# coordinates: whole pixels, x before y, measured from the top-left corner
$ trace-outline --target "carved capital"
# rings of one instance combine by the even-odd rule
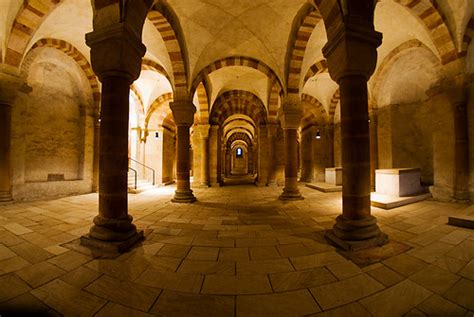
[[[382,42],[382,34],[373,30],[373,23],[362,23],[358,20],[352,21],[349,19],[336,30],[323,49],[323,53],[328,62],[328,67],[331,78],[338,82],[341,78],[354,75],[363,76],[368,80],[375,70],[377,59],[377,48]]]
[[[0,103],[2,104],[13,105],[17,97],[19,92],[28,93],[32,91],[32,88],[26,84],[26,83],[22,78],[4,73],[0,73]]]
[[[194,120],[194,115],[196,111],[196,109],[194,105],[190,102],[186,101],[177,101],[173,102],[170,102],[170,107],[172,111],[174,119],[175,122],[177,126],[190,126],[193,124]]]
[[[288,102],[288,101],[283,103],[279,110],[279,118],[283,129],[296,129],[299,127],[302,116],[303,110],[302,112],[302,108],[299,104],[292,102]]]
[[[210,125],[208,124],[199,124],[195,129],[199,134],[201,138],[205,138],[204,139],[209,137],[209,133]]]
[[[125,23],[118,23],[86,34],[86,43],[91,49],[91,63],[94,71],[101,81],[108,76],[121,76],[129,78],[130,84],[140,76],[142,59],[146,51],[146,47],[142,44],[140,39],[134,33]]]

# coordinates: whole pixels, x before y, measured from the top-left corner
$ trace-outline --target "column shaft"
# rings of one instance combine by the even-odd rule
[[[12,105],[1,101],[0,106],[0,202],[4,201],[8,201],[12,200],[11,169],[11,117],[12,109]]]
[[[341,95],[341,131],[343,178],[343,216],[349,219],[359,219],[367,217],[370,213],[370,138],[369,129],[367,85],[365,77],[361,76],[349,76],[341,79],[339,83]]]
[[[177,156],[176,160],[177,162],[176,168],[177,180],[177,187],[174,198],[171,200],[174,202],[192,202],[196,200],[190,188],[190,131],[189,125],[178,125],[177,130]]]
[[[284,200],[301,199],[303,198],[298,188],[298,157],[297,134],[297,130],[293,128],[285,128],[284,131],[285,160],[285,186],[281,195],[280,199]]]
[[[208,186],[209,186],[209,138],[205,137],[203,137],[201,147],[202,147],[201,160],[201,185]]]

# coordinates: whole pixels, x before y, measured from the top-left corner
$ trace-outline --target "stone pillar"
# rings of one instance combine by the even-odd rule
[[[96,113],[96,116],[94,124],[94,148],[93,169],[92,192],[98,192],[99,186],[99,172],[100,150],[100,126],[101,122],[100,113]]]
[[[267,127],[268,137],[269,151],[268,170],[269,168],[268,175],[268,186],[275,186],[277,185],[276,178],[276,138],[278,129],[278,125],[276,124],[268,124]]]
[[[143,238],[143,231],[138,231],[132,222],[132,218],[128,213],[127,179],[128,165],[129,92],[130,86],[139,75],[141,70],[141,60],[146,50],[140,39],[124,25],[120,24],[103,30],[95,31],[86,35],[86,43],[91,49],[92,68],[102,82],[101,109],[99,175],[99,215],[95,217],[89,234],[81,238],[82,244],[101,249],[103,251],[122,252],[131,247],[134,243]]]
[[[176,171],[177,177],[177,188],[172,202],[181,203],[191,203],[197,200],[196,199],[190,187],[190,128],[194,121],[194,114],[196,109],[192,103],[187,101],[176,101],[170,103],[170,107],[173,113],[174,120],[177,126],[177,167]]]
[[[206,124],[207,125],[199,125],[199,130],[201,138],[201,185],[207,187],[211,186],[210,185],[209,178],[209,133],[210,125]]]
[[[369,121],[370,139],[370,165],[371,191],[375,191],[375,173],[378,166],[378,144],[377,139],[378,141],[377,130],[377,115],[376,110],[372,110],[369,115],[370,123]]]
[[[367,82],[375,69],[377,56],[376,48],[381,44],[382,35],[373,29],[373,23],[363,24],[359,21],[348,19],[338,32],[338,36],[329,40],[323,50],[324,56],[327,58],[331,77],[339,84],[341,104],[341,129],[343,180],[343,213],[336,218],[336,223],[332,230],[327,231],[326,237],[341,248],[348,250],[361,249],[383,244],[387,242],[388,237],[379,230],[376,218],[371,215],[370,188],[370,142]]]
[[[266,129],[268,127],[265,125],[259,125],[258,130],[258,172],[256,185],[260,187],[266,186],[268,183],[268,164],[269,160],[268,155],[268,137]]]
[[[284,130],[284,142],[285,164],[285,185],[282,193],[279,198],[281,200],[299,200],[303,199],[298,187],[298,168],[299,164],[297,134],[297,130],[299,126],[302,115],[302,109],[297,103],[286,101],[280,109],[280,116],[281,124]]]
[[[313,160],[314,156],[314,151],[313,144],[315,137],[316,132],[318,127],[311,126],[301,132],[301,154],[300,152],[301,160],[301,175],[300,179],[304,182],[312,182],[314,177],[313,170],[314,164]]]

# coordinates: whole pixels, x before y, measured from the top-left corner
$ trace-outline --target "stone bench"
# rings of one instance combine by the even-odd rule
[[[333,167],[329,168],[325,168],[325,182],[336,186],[341,186],[343,182],[342,173],[342,167]]]
[[[380,169],[376,170],[376,192],[382,194],[401,197],[417,195],[422,192],[421,181],[421,174],[419,168],[394,168],[392,169]]]

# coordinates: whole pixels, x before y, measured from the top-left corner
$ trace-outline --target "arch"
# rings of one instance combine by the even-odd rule
[[[150,119],[154,112],[161,107],[164,103],[168,102],[173,101],[173,94],[171,93],[167,93],[162,95],[155,99],[156,100],[152,103],[147,111],[145,119],[145,129],[147,129],[149,124]],[[168,107],[169,112],[171,113],[171,109]],[[165,120],[166,116],[162,118]],[[165,113],[168,114],[168,112]]]
[[[462,46],[460,56],[466,56],[467,54],[468,49],[471,42],[474,37],[474,17],[471,17],[466,27],[465,33],[464,33]]]
[[[226,143],[227,148],[231,148],[232,143],[233,143],[240,140],[243,141],[250,147],[252,143],[252,141],[248,135],[242,132],[235,132],[228,137]]]
[[[136,96],[138,103],[140,107],[141,114],[144,115],[145,113],[145,106],[142,97],[135,84],[132,84],[130,87],[130,91]]]
[[[95,107],[98,112],[100,108],[101,93],[98,80],[95,74],[92,69],[92,67],[84,55],[77,49],[71,44],[63,40],[56,39],[52,38],[47,38],[45,39],[41,39],[36,42],[29,51],[27,55],[31,54],[34,50],[43,47],[47,47],[54,48],[62,52],[72,58],[78,65],[82,70],[86,76],[92,91],[92,95]],[[26,61],[21,65],[22,73],[27,73],[30,66],[31,61]]]
[[[316,118],[322,116],[323,120],[327,120],[328,118],[328,114],[325,109],[321,102],[316,98],[310,95],[302,93],[304,94],[301,95],[301,99],[304,105],[304,110],[305,109],[309,109],[308,108],[305,104],[307,104],[311,105],[311,108],[309,108],[313,114],[314,114]]]
[[[273,121],[277,121],[278,111],[278,110],[280,103],[280,92],[277,85],[273,84],[269,92],[268,105],[268,113],[269,119]]]
[[[318,9],[306,2],[300,10],[294,19],[287,47],[285,74],[286,75],[287,91],[288,94],[295,94],[299,93],[299,87],[301,75],[301,70],[306,47],[313,31],[317,24],[321,21],[322,17]]]
[[[334,118],[337,106],[339,104],[340,100],[340,91],[338,87],[337,90],[336,90],[331,98],[329,108],[328,113],[331,118]]]
[[[188,87],[188,56],[185,41],[178,17],[168,5],[162,1],[160,1],[154,5],[148,14],[147,18],[150,20],[162,37],[170,58],[173,70],[174,89],[178,91],[185,91]]]
[[[154,71],[164,76],[171,82],[170,76],[164,68],[164,67],[157,63],[149,59],[143,58],[142,61],[142,66],[141,68],[143,72],[145,70]]]
[[[209,118],[209,100],[207,90],[204,84],[204,82],[200,82],[200,83],[197,88],[197,94],[199,105],[199,114],[200,122],[204,122],[202,123],[208,122]]]
[[[29,0],[23,2],[13,23],[8,42],[5,58],[5,64],[15,67],[20,67],[24,55],[28,45],[37,30],[45,19],[63,0],[55,0],[33,1]]]
[[[384,59],[380,64],[377,69],[370,82],[371,89],[373,100],[376,100],[381,88],[383,85],[383,80],[393,64],[404,54],[413,49],[421,48],[426,50],[429,54],[429,58],[433,65],[439,65],[440,61],[428,47],[417,39],[412,39],[401,44],[390,52]],[[441,70],[437,71],[441,74]]]
[[[266,123],[267,119],[266,110],[261,100],[255,95],[247,91],[234,90],[225,92],[217,98],[212,108],[209,120],[210,124],[220,124],[225,121],[225,119],[233,114],[244,114],[253,119],[256,124]]]
[[[192,98],[199,84],[211,73],[222,68],[229,66],[241,66],[248,67],[252,68],[261,72],[268,77],[271,85],[276,84],[280,93],[284,89],[280,79],[276,74],[269,66],[262,62],[258,60],[249,57],[239,56],[233,56],[222,59],[216,61],[203,68],[194,79],[191,85],[190,92]]]
[[[302,87],[304,87],[304,86],[308,80],[318,74],[324,73],[328,72],[328,66],[327,61],[326,59],[322,59],[313,64],[307,71],[303,81]]]
[[[437,9],[439,6],[436,0],[394,0],[395,2],[400,4],[410,11],[421,20],[428,30],[437,49],[442,63],[444,65],[457,59],[458,56],[454,40],[444,20],[444,18]]]

